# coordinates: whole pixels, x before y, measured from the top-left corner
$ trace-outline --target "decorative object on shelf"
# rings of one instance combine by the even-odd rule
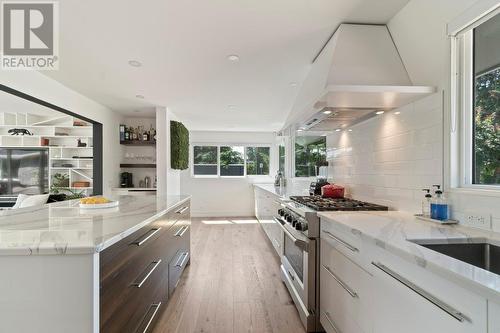
[[[87,147],[87,143],[83,143],[80,138],[77,140],[77,147]]]
[[[184,170],[188,168],[189,160],[189,132],[185,126],[180,122],[175,121],[171,121],[170,124],[171,148],[171,166],[173,169]]]
[[[120,133],[120,144],[129,144],[126,142],[147,142],[153,145],[156,138],[156,132],[154,128],[153,128],[151,123],[149,131],[142,126],[135,127],[123,125],[120,125],[119,129]]]
[[[73,164],[69,163],[65,163],[61,164],[62,167],[66,167],[71,168],[73,167]]]
[[[58,188],[69,187],[69,175],[65,173],[55,173],[52,178],[52,185],[54,188]]]
[[[72,187],[77,188],[83,188],[90,187],[90,182],[86,181],[75,181],[72,183]]]
[[[50,144],[50,140],[47,138],[41,138],[40,142],[41,144],[41,146],[49,146]]]
[[[12,135],[26,135],[31,136],[33,135],[29,130],[25,129],[18,128],[8,129],[8,133]]]
[[[85,122],[80,120],[74,120],[73,122],[73,126],[80,127],[84,127],[89,125]]]

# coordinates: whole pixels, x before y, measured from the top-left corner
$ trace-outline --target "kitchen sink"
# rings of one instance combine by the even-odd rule
[[[500,275],[500,247],[486,242],[474,243],[428,243],[412,240],[410,241],[412,242],[429,249],[451,257],[464,262]]]

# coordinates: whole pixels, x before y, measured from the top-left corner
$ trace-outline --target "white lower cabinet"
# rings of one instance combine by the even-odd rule
[[[354,263],[323,239],[321,243],[320,284],[320,290],[321,294],[320,301],[320,320],[323,326],[328,333],[347,333],[351,332],[368,333],[372,332],[373,313],[372,300],[373,291],[372,288],[372,277],[365,271]]]
[[[500,332],[500,314],[500,305],[494,304],[489,306],[486,299],[451,282],[417,265],[404,260],[369,242],[363,242],[363,253],[358,252],[356,256],[345,254],[332,244],[331,239],[322,233],[320,265],[320,320],[327,333],[483,333]],[[333,234],[340,238],[341,234]],[[488,309],[490,313],[488,324]]]
[[[284,239],[282,229],[273,218],[277,213],[277,212],[280,207],[280,202],[278,197],[262,189],[256,187],[254,188],[255,202],[255,214],[263,229],[273,246],[278,255],[282,256],[283,243]]]
[[[495,332],[500,332],[500,304],[496,303],[490,301],[489,303],[488,301],[488,332],[492,333]]]
[[[387,333],[395,332],[416,333],[441,333],[445,332],[462,333],[469,332],[486,333],[486,301],[463,290],[460,304],[454,305],[446,298],[437,296],[422,288],[416,284],[419,280],[415,279],[415,284],[409,281],[394,269],[384,265],[379,270],[374,272],[374,295],[376,300],[374,310],[374,332]],[[473,307],[472,311],[463,311],[464,307],[469,309]]]

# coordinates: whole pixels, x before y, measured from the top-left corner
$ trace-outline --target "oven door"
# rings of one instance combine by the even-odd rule
[[[316,240],[307,238],[301,233],[292,228],[281,219],[276,218],[276,222],[280,225],[284,232],[283,251],[281,270],[282,277],[297,308],[301,319],[308,332],[311,331],[315,324],[313,315],[316,308],[316,273],[315,269],[316,251]]]

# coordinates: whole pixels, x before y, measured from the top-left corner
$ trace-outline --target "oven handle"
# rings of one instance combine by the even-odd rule
[[[308,252],[308,243],[295,237],[288,231],[284,225],[284,221],[283,223],[282,220],[276,217],[272,217],[275,221],[281,228],[284,232],[286,236],[290,238],[296,246],[302,249],[303,251]]]

